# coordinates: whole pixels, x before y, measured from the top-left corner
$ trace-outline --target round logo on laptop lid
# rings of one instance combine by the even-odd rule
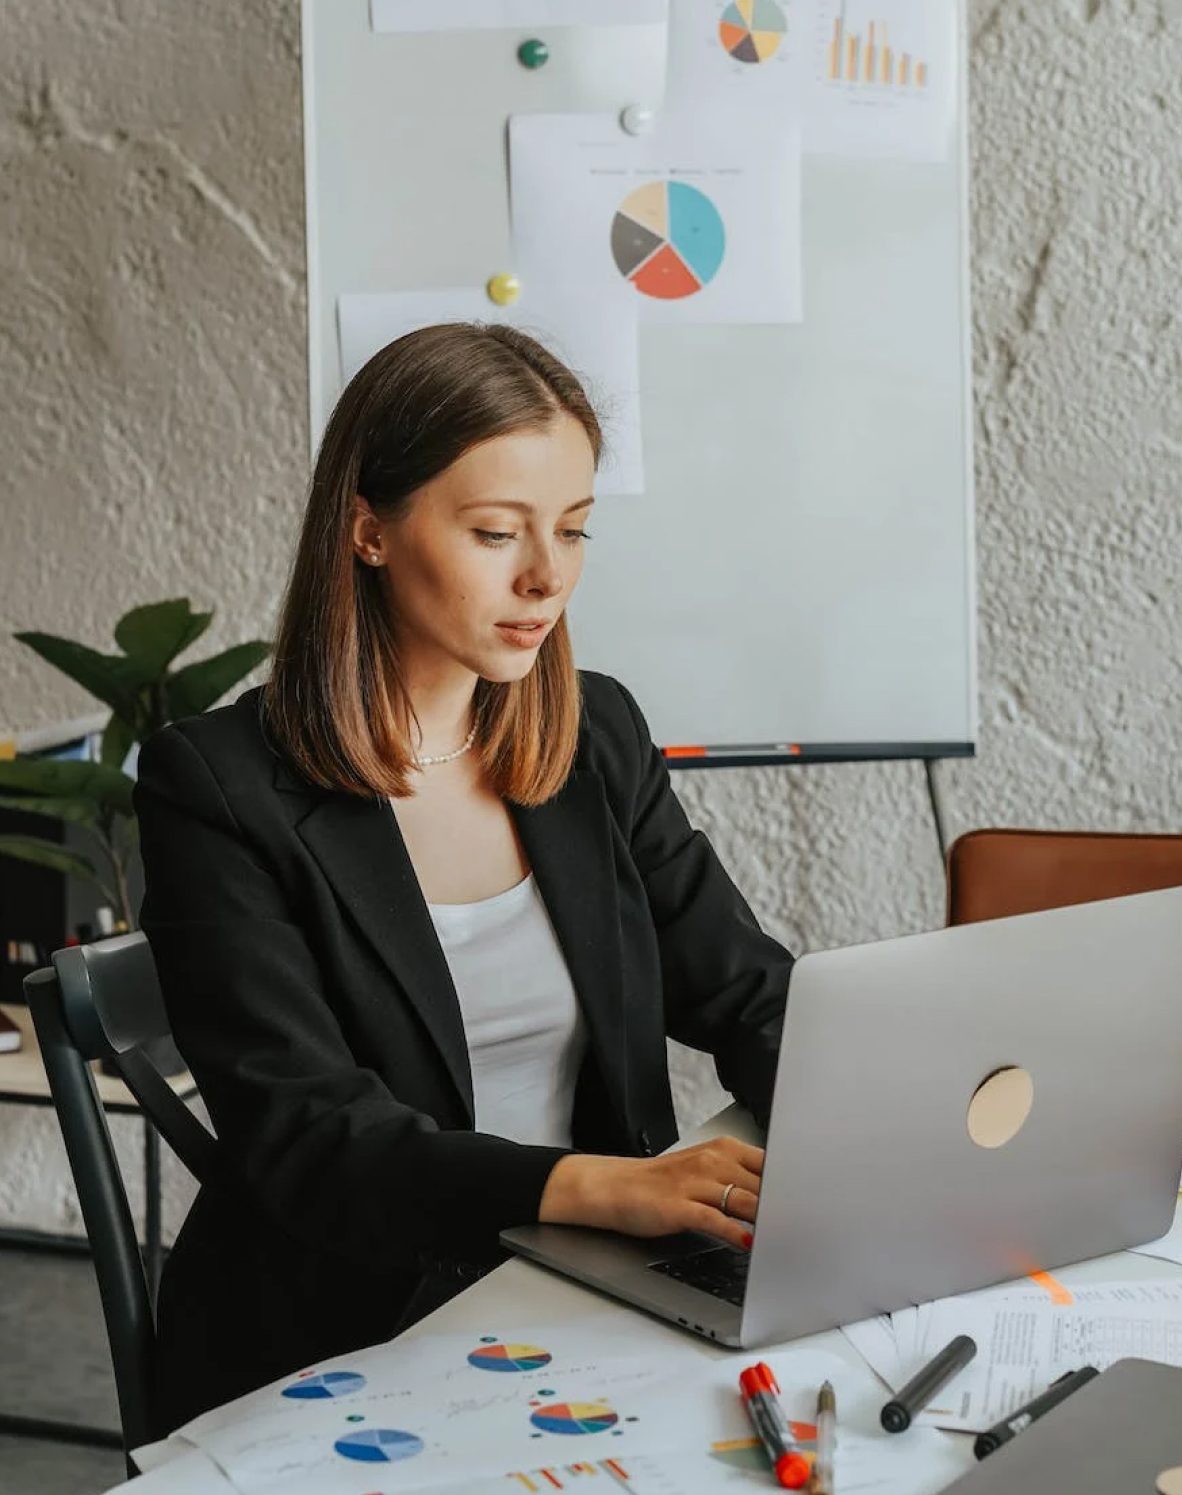
[[[1018,1066],[1007,1066],[992,1073],[977,1087],[970,1101],[966,1119],[969,1136],[976,1145],[988,1149],[996,1149],[1008,1143],[1023,1128],[1032,1108],[1034,1091],[1033,1080],[1028,1071]]]

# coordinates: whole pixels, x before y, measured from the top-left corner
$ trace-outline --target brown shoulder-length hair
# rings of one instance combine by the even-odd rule
[[[388,589],[398,578],[362,565],[352,544],[357,497],[364,497],[381,520],[398,518],[418,490],[475,445],[508,432],[544,426],[563,411],[581,422],[598,464],[603,442],[599,422],[577,376],[533,338],[509,326],[459,323],[422,328],[384,347],[352,378],[330,417],[317,455],[296,555],[280,614],[273,669],[263,691],[263,714],[270,733],[306,778],[326,788],[360,796],[408,796],[411,791],[413,713],[402,675]],[[545,638],[530,674],[514,683],[478,681],[475,699],[476,748],[498,794],[523,805],[541,804],[562,788],[575,757],[580,709],[579,683],[564,615]]]

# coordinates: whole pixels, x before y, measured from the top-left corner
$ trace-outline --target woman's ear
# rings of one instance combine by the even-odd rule
[[[354,550],[367,558],[375,550],[380,553],[382,545],[382,536],[380,523],[372,508],[366,499],[357,494],[354,501],[354,508],[352,524],[352,538]]]

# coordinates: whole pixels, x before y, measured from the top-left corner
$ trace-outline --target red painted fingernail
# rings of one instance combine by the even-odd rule
[[[753,1234],[749,1232],[742,1235],[742,1244],[746,1249],[750,1250],[753,1245]]]

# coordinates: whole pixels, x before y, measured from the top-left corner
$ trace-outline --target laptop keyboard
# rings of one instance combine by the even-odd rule
[[[742,1306],[751,1254],[747,1250],[721,1245],[676,1258],[649,1263],[651,1269],[706,1292],[736,1306]]]

